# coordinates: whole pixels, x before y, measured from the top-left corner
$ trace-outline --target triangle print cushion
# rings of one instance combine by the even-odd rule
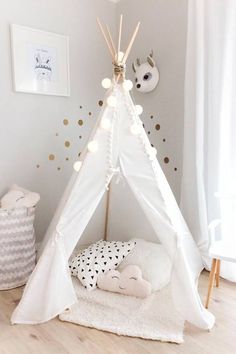
[[[91,245],[86,249],[73,258],[69,263],[69,267],[73,276],[77,276],[78,278],[86,289],[91,290],[95,289],[97,286],[97,279],[100,274],[104,274],[110,270],[116,269],[123,260],[132,250],[135,246],[136,242],[134,241],[123,242],[117,241],[107,241],[101,240],[96,243]]]

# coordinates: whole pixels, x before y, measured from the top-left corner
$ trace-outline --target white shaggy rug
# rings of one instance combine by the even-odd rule
[[[154,293],[145,299],[141,299],[129,296],[109,292],[98,289],[89,292],[81,285],[77,279],[73,279],[73,281],[78,298],[78,302],[59,316],[60,320],[70,322],[97,329],[115,333],[119,335],[124,335],[168,342],[183,343],[184,320],[176,310],[173,304],[170,292],[170,288],[166,287],[160,291]]]

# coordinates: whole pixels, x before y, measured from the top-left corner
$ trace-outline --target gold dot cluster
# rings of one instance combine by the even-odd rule
[[[56,156],[52,153],[51,152],[48,156],[48,160],[50,161],[54,161],[56,160]],[[65,127],[69,125],[70,123],[69,118],[64,118],[63,120],[63,124]],[[65,140],[64,143],[64,147],[68,149],[71,145],[71,143],[69,140]],[[170,162],[170,158],[167,156],[163,158],[163,162],[166,164],[169,164]],[[84,123],[83,119],[79,119],[77,122],[78,126],[80,126],[80,127],[84,125]],[[161,125],[158,123],[155,124],[155,129],[156,131],[160,131],[161,129]],[[101,100],[98,101],[98,106],[102,107],[103,105],[103,101]],[[88,116],[92,116],[92,112],[88,112]],[[150,119],[154,119],[154,115],[150,115]],[[67,158],[66,156],[65,161],[69,161],[70,160],[68,156]],[[59,171],[62,169],[58,165],[57,170]],[[56,132],[55,134],[58,138],[59,134],[60,133]],[[38,164],[37,163],[36,168],[40,168],[40,165]],[[178,171],[177,167],[174,167],[174,171]],[[152,134],[151,133],[151,131],[147,131],[148,135]],[[161,141],[166,142],[166,140],[164,137]],[[84,107],[81,105],[78,107],[81,109]],[[79,135],[79,139],[82,139],[82,135]],[[80,156],[81,152],[79,152],[78,154],[78,158]],[[143,123],[143,127],[145,128],[145,126]],[[152,144],[151,144],[152,146],[154,145]]]
[[[65,128],[66,127],[70,125],[70,119],[66,117],[62,120],[62,123]],[[69,139],[65,139],[67,140],[64,140],[64,147],[65,149],[69,149],[71,146],[71,142]],[[55,154],[51,153],[48,156],[48,160],[52,162],[54,161],[54,162],[56,161],[56,157]],[[80,128],[81,127],[84,125],[84,120],[81,118],[77,120],[77,124]],[[98,105],[101,106],[103,105],[103,101],[101,100],[99,100]],[[92,112],[90,111],[87,113],[90,118],[92,116]],[[70,159],[67,155],[67,157],[65,157],[65,161],[70,161]],[[80,105],[79,105],[79,109],[82,110],[84,106]],[[55,136],[58,137],[59,135],[58,131],[57,133],[56,131]],[[59,167],[58,165],[57,170],[60,171],[61,169],[60,165]],[[36,168],[40,168],[40,165],[38,164],[37,163]],[[79,139],[82,139],[82,135],[79,135]],[[78,157],[80,156],[81,152],[78,152]]]
[[[163,162],[166,164],[169,164],[170,162],[170,158],[167,156],[163,158]],[[158,123],[155,124],[155,129],[156,131],[160,131],[161,129],[161,125]],[[150,114],[150,116],[151,121],[154,117],[153,113],[151,116]],[[164,138],[163,137],[162,142],[166,142],[166,139]],[[174,171],[177,171],[178,170],[177,167],[174,167]],[[151,133],[150,131],[147,132],[149,136]]]

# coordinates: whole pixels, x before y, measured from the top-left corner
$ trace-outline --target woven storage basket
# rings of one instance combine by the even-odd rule
[[[0,209],[0,290],[4,290],[14,288],[22,285],[26,283],[30,274],[34,269],[36,257],[35,246],[35,236],[33,223],[35,214],[35,208],[30,208],[22,207],[16,209],[8,210]]]

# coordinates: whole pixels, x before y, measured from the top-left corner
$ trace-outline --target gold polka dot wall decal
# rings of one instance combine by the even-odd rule
[[[150,131],[148,131],[148,134],[150,134]]]
[[[151,115],[150,118],[153,119],[153,115]]]
[[[57,133],[54,135],[58,136],[60,134]]]
[[[64,147],[70,147],[70,142],[69,141],[65,141],[64,145],[66,146]]]
[[[39,168],[41,166],[38,164],[37,163],[36,168]]]
[[[60,171],[61,169],[61,167],[57,167],[57,170]]]
[[[177,168],[175,166],[174,171],[177,171]]]
[[[164,138],[163,141],[164,142],[167,140]]]
[[[80,109],[82,109],[82,106],[80,104]]]
[[[69,120],[68,119],[64,119],[63,122],[64,125],[68,125],[69,124]]]
[[[83,124],[83,120],[81,119],[79,120],[78,121],[78,125],[82,126]]]
[[[90,111],[89,113],[90,117],[92,114]]]
[[[102,106],[103,105],[103,101],[101,100],[99,100],[98,103],[99,106]]]
[[[50,154],[48,157],[49,160],[52,161],[55,159],[55,155],[54,154]]]
[[[170,158],[166,157],[165,156],[164,161],[166,164],[169,163],[169,159]]]
[[[156,124],[155,127],[156,130],[160,130],[160,124]]]
[[[80,151],[78,154],[78,157],[80,157],[81,153]]]
[[[82,136],[80,134],[79,139],[82,139]]]
[[[67,156],[65,160],[68,161],[69,161],[69,158]]]

